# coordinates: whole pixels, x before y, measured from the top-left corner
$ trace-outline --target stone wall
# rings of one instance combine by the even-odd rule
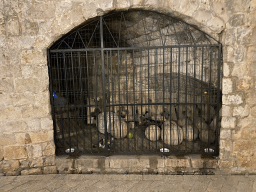
[[[114,9],[142,8],[148,10],[154,10],[174,16],[194,25],[219,40],[223,45],[223,77],[222,88],[223,94],[222,119],[220,137],[220,154],[214,166],[210,165],[208,167],[228,173],[238,174],[243,173],[256,173],[256,129],[255,125],[256,115],[256,83],[256,0],[184,0],[180,1],[174,0],[56,0],[22,0],[2,0],[0,4],[0,127],[0,171],[8,175],[50,173],[61,172],[58,164],[59,160],[55,161],[55,149],[53,137],[53,125],[51,115],[47,61],[47,48],[73,28],[78,25],[102,12],[107,12]],[[130,165],[120,163],[124,160],[112,156],[109,164],[117,172],[124,172],[119,170]],[[136,164],[142,169],[152,169],[154,160],[147,159],[141,163]],[[163,167],[168,167],[168,162],[173,160],[164,160]],[[84,167],[97,166],[104,163],[96,165],[92,164],[85,164]],[[75,161],[68,160],[71,165],[75,167]],[[175,163],[169,167],[179,167]],[[182,167],[192,166],[185,163]]]

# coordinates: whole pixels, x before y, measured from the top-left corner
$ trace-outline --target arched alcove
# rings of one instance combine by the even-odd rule
[[[180,154],[203,153],[218,154],[219,124],[219,112],[221,105],[220,77],[221,71],[221,44],[210,36],[191,25],[170,16],[151,11],[132,9],[127,11],[113,11],[105,15],[94,18],[79,26],[64,36],[52,45],[48,51],[51,99],[54,124],[55,141],[57,154],[67,153],[100,154],[142,154],[151,153]]]

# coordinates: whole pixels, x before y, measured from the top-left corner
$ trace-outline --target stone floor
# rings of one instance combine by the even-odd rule
[[[184,176],[180,175],[107,175],[98,175],[94,174],[90,175],[73,174],[65,175],[58,174],[56,175],[41,175],[19,176],[0,176],[0,192],[10,191],[21,192],[25,191],[30,192],[39,192],[58,191],[62,192],[71,191],[102,191],[106,192],[111,191],[127,191],[131,192],[136,191],[142,192],[143,191],[162,191],[187,192],[185,191],[194,192],[205,192],[207,191],[212,192],[216,191],[229,192],[247,192],[256,191],[256,176],[252,175],[247,176],[237,175],[228,176],[226,175],[188,175]]]

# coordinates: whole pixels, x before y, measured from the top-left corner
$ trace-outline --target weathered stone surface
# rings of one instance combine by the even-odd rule
[[[20,165],[18,160],[7,160],[9,161],[4,160],[0,165],[0,172],[16,171],[18,170]]]
[[[223,88],[222,93],[224,94],[228,94],[232,92],[232,82],[231,78],[223,78],[222,83],[223,81],[223,86],[222,84]]]
[[[237,141],[240,140],[250,140],[250,131],[251,133],[250,129],[243,129],[239,131],[235,134],[234,133],[234,137]]]
[[[178,167],[190,167],[189,159],[181,159],[171,158],[167,158],[166,161],[166,166],[169,167],[175,167],[173,168]]]
[[[22,33],[22,34],[26,35],[30,35],[34,36],[32,35],[37,35],[39,30],[38,24],[37,22],[33,22],[28,20],[25,20],[23,23],[22,27],[21,25]]]
[[[43,159],[41,158],[36,158],[31,160],[30,161],[29,166],[34,168],[37,167],[42,167],[43,165]]]
[[[235,127],[236,123],[235,125],[236,119],[237,118],[231,117],[222,117],[221,124],[222,127],[225,128],[235,128]]]
[[[51,142],[47,142],[42,144],[43,151],[43,155],[46,156],[50,156],[55,155],[55,146],[52,140]]]
[[[254,126],[255,126],[255,118],[251,117],[244,117],[246,118],[238,119],[237,127],[238,126],[244,128],[250,128]]]
[[[58,172],[58,173],[63,174],[72,173],[73,169],[74,161],[74,159],[67,159],[67,157],[60,157],[56,158],[56,165]]]
[[[21,171],[21,175],[38,175],[42,174],[42,172],[41,168],[36,168],[32,169],[24,170]]]
[[[87,173],[91,171],[92,171],[93,168],[97,168],[98,166],[98,160],[96,157],[95,159],[91,158],[81,158],[81,157],[75,161],[75,167],[79,173]]]
[[[55,13],[55,5],[54,3],[49,1],[50,2],[39,2],[33,3],[27,11],[27,16],[31,19],[41,19],[43,20],[53,18]]]
[[[32,64],[30,65],[42,64],[46,62],[46,57],[44,56],[42,51],[28,50],[23,50],[20,55],[20,60],[21,64]]]
[[[40,118],[48,116],[50,112],[48,108],[48,106],[41,107],[37,106],[26,106],[22,107],[21,111],[23,119],[24,118]]]
[[[29,134],[27,133],[15,133],[16,142],[19,144],[27,144],[31,143],[31,139]]]
[[[39,143],[43,142],[52,141],[53,139],[53,131],[51,130],[52,131],[48,131],[32,132],[30,135],[30,136],[32,143]]]
[[[16,140],[14,135],[12,134],[0,134],[0,146],[5,146],[12,145],[16,144]]]
[[[230,106],[222,105],[221,112],[222,117],[230,117],[232,113],[231,110]]]
[[[0,91],[3,92],[9,93],[13,91],[14,89],[14,82],[13,78],[1,78],[0,81]]]
[[[44,167],[43,172],[45,174],[57,174],[57,170],[56,166],[46,166],[48,167]]]
[[[48,156],[44,158],[44,166],[51,166],[56,165],[55,160],[55,158],[56,160],[55,155],[51,155],[53,156]]]
[[[49,118],[44,118],[42,119],[41,120],[41,129],[44,130],[53,130],[53,120]]]
[[[256,106],[254,107],[252,107],[251,110],[251,114],[252,116],[256,116]]]
[[[228,23],[233,27],[237,27],[245,24],[245,15],[243,14],[237,14],[233,16],[229,19]]]
[[[19,19],[17,16],[13,16],[9,18],[8,19],[6,23],[6,29],[7,35],[12,36],[16,36],[20,35],[20,31],[21,31]]]
[[[220,161],[219,160],[218,165],[221,170],[231,170],[229,169],[233,166],[233,162],[231,161]]]
[[[230,153],[233,149],[233,144],[231,140],[220,140],[220,148],[221,150],[230,151]]]
[[[1,145],[0,150],[0,161],[2,161],[4,157],[4,149]]]
[[[222,101],[223,99],[223,104],[228,105],[235,104],[233,105],[238,105],[243,103],[243,100],[241,96],[239,95],[223,95]]]
[[[247,105],[243,107],[242,106],[236,107],[234,107],[233,112],[233,116],[239,116],[243,118],[244,117],[248,116],[250,111],[249,105],[248,107]]]
[[[230,139],[231,137],[231,130],[226,129],[228,130],[221,130],[220,133],[220,139],[226,140],[224,139]]]
[[[239,80],[237,88],[239,90],[249,90],[250,89],[252,84],[252,80],[251,77],[247,77],[249,76],[245,77],[244,77]]]
[[[4,158],[5,160],[14,159],[19,159],[26,158],[27,156],[27,152],[25,146],[5,146],[4,149]]]

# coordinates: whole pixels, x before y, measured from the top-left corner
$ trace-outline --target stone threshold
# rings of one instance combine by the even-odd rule
[[[83,155],[79,157],[74,157],[67,155],[62,156],[56,156],[56,163],[57,173],[64,174],[90,174],[94,173],[103,174],[165,174],[179,174],[181,175],[186,174],[209,175],[216,174],[216,170],[218,169],[218,162],[217,158],[205,158],[200,155],[176,156],[170,156],[148,155],[115,155],[107,157],[105,156],[95,156]]]

